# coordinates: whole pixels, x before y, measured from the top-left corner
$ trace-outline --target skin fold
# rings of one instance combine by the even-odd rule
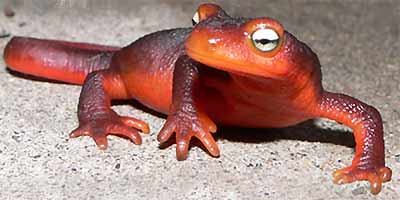
[[[141,144],[142,140],[138,132],[149,133],[148,124],[136,118],[120,116],[111,109],[111,99],[135,99],[152,109],[168,115],[166,122],[158,136],[159,142],[166,142],[174,133],[176,140],[176,154],[178,160],[185,160],[188,154],[189,144],[192,137],[198,138],[212,156],[219,157],[220,151],[211,133],[218,131],[216,124],[234,126],[258,128],[274,128],[291,126],[312,118],[329,118],[352,128],[356,143],[356,152],[351,166],[338,170],[333,174],[335,183],[340,184],[364,180],[369,181],[372,194],[381,192],[382,183],[391,180],[391,170],[385,166],[385,162],[382,119],[378,111],[373,107],[347,95],[328,92],[322,88],[320,64],[317,55],[305,44],[286,31],[278,21],[270,18],[234,18],[225,13],[220,7],[214,4],[203,4],[198,9],[193,19],[194,27],[165,30],[149,34],[123,48],[81,43],[38,39],[23,37],[14,37],[7,45],[4,51],[4,60],[10,69],[24,73],[70,83],[83,85],[78,108],[79,127],[70,133],[70,137],[88,136],[92,137],[100,149],[107,149],[107,135],[116,135],[128,138],[136,144]]]

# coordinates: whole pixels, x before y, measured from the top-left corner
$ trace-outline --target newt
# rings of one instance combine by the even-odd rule
[[[122,48],[93,44],[31,38],[27,37],[12,37],[4,51],[4,59],[9,69],[28,74],[69,83],[83,85],[79,100],[78,109],[79,126],[71,132],[70,137],[91,136],[100,149],[107,149],[107,135],[115,135],[127,138],[136,144],[142,144],[140,133],[149,133],[149,127],[147,123],[136,118],[118,115],[111,107],[111,99],[136,99],[145,106],[167,115],[167,119],[157,138],[160,143],[166,142],[175,133],[177,160],[186,160],[191,137],[197,137],[212,156],[219,157],[220,151],[212,135],[218,130],[216,124],[221,125],[257,128],[275,128],[291,126],[313,118],[328,118],[348,126],[353,130],[356,144],[354,158],[350,166],[336,171],[333,175],[334,183],[341,184],[365,180],[370,182],[370,189],[373,194],[378,194],[381,190],[383,182],[390,181],[392,172],[385,164],[385,157],[382,119],[377,109],[348,95],[326,91],[321,84],[322,77],[319,59],[312,49],[285,30],[281,23],[271,18],[263,17],[253,19],[232,17],[216,4],[201,4],[193,18],[193,27],[164,30],[149,34]]]

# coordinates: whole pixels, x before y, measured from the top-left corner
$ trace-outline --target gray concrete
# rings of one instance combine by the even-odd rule
[[[375,106],[380,110],[384,120],[387,165],[393,169],[393,181],[385,184],[382,192],[376,197],[371,195],[366,181],[340,186],[332,184],[331,172],[350,164],[354,154],[352,136],[347,128],[327,120],[317,120],[286,129],[258,130],[226,129],[217,135],[221,158],[212,158],[196,146],[191,149],[188,161],[176,162],[174,145],[161,150],[155,137],[165,120],[126,105],[114,106],[118,113],[135,116],[151,123],[151,135],[143,135],[143,145],[136,146],[124,139],[109,137],[109,150],[99,151],[90,138],[68,139],[68,133],[77,126],[76,109],[80,87],[25,79],[6,72],[4,62],[0,58],[0,199],[209,199],[400,199],[400,48],[400,0],[347,0],[337,1],[319,0],[279,1],[242,1],[236,0],[220,2],[227,11],[237,16],[269,16],[280,20],[288,30],[311,46],[319,56],[323,67],[324,87],[330,90],[344,92]],[[15,35],[91,42],[112,45],[125,45],[146,33],[171,27],[190,26],[191,18],[199,2],[172,0],[159,2],[151,1],[120,1],[42,1],[20,0],[12,4],[17,14],[12,18],[0,15],[0,30]],[[10,38],[0,38],[0,51]]]

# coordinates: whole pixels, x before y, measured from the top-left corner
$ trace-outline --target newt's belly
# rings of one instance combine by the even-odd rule
[[[225,73],[225,76],[219,76],[217,82],[215,78],[203,81],[210,89],[201,97],[208,102],[204,104],[209,115],[216,123],[236,126],[258,128],[272,128],[285,127],[297,124],[303,121],[311,118],[306,110],[311,108],[309,105],[315,105],[315,101],[318,101],[318,96],[304,90],[304,95],[309,94],[306,98],[302,97],[303,93],[297,93],[300,95],[294,95],[294,88],[290,82],[286,81],[281,82],[266,79],[261,82],[253,80],[249,81],[244,78],[239,79],[232,74]],[[316,92],[319,90],[310,87],[311,90]],[[214,77],[209,75],[206,77]]]
[[[294,106],[273,100],[269,101],[260,102],[236,99],[232,98],[228,99],[216,99],[210,103],[206,104],[207,110],[211,117],[216,123],[220,124],[244,127],[259,128],[274,128],[285,127],[297,124],[312,117],[306,115],[304,111]]]

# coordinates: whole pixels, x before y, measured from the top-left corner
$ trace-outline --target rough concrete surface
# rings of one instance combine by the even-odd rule
[[[350,130],[330,120],[318,120],[283,129],[256,130],[250,129],[223,128],[216,136],[221,152],[220,158],[212,158],[197,146],[191,148],[188,160],[179,163],[175,158],[175,145],[160,149],[156,136],[165,119],[126,105],[113,106],[121,114],[134,116],[149,122],[152,130],[150,135],[143,135],[143,145],[137,146],[122,138],[109,137],[109,148],[105,151],[99,151],[90,137],[68,139],[68,133],[78,125],[76,110],[80,87],[23,78],[6,70],[4,62],[0,58],[0,199],[196,199],[400,199],[400,27],[400,0],[325,0],[243,1],[235,0],[230,1],[218,1],[230,14],[237,16],[270,16],[282,22],[286,29],[308,44],[319,56],[322,66],[324,87],[329,90],[347,93],[375,106],[382,113],[385,129],[386,161],[393,171],[393,181],[384,184],[382,192],[377,196],[370,195],[368,182],[359,182],[340,186],[332,183],[331,173],[335,170],[349,165],[354,155],[352,134]],[[48,1],[19,0],[9,3],[15,12],[14,18],[0,14],[0,32],[15,35],[89,42],[123,46],[147,33],[166,28],[190,26],[193,13],[200,1],[181,1],[177,0],[157,1],[66,0]],[[10,37],[0,38],[0,50],[2,50]],[[6,2],[1,0],[0,5],[4,6]]]

